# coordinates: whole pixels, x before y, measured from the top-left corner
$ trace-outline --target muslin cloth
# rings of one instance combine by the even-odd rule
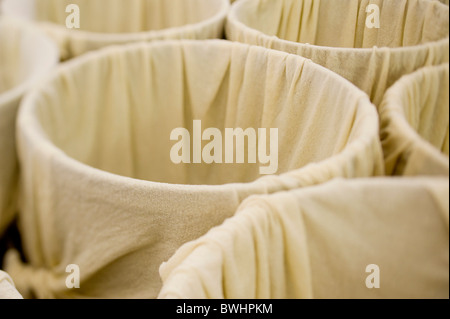
[[[427,67],[404,77],[388,90],[380,107],[381,127],[381,136],[385,159],[386,173],[390,175],[405,175],[409,176],[424,175],[449,175],[449,63],[439,66]]]
[[[156,297],[161,287],[158,269],[183,243],[196,239],[234,214],[239,204],[249,195],[268,193],[321,183],[335,177],[365,177],[382,174],[384,170],[377,113],[366,94],[336,74],[301,57],[259,47],[218,40],[204,41],[172,41],[107,48],[73,60],[62,66],[53,78],[28,95],[21,108],[18,123],[19,155],[23,167],[21,208],[19,224],[28,265],[21,265],[16,258],[7,258],[6,267],[24,298],[31,291],[39,298],[97,297],[132,298]],[[279,128],[279,175],[260,176],[258,164],[173,164],[170,158],[171,147],[176,143],[170,140],[171,130],[185,127],[192,133],[193,120],[201,120],[203,129],[216,128],[222,132],[226,128]],[[66,267],[69,263],[79,265],[82,288],[70,290],[65,287]]]
[[[10,276],[6,273],[2,271],[0,271],[0,299],[23,299],[19,292],[15,289],[14,283]]]
[[[199,39],[222,38],[224,23],[229,7],[229,0],[87,0],[4,0],[3,9],[5,14],[23,18],[35,21],[58,42],[63,60],[75,57],[88,51],[97,49],[109,45],[143,41],[149,41],[171,39]],[[66,20],[73,11],[66,12],[67,5],[75,4],[79,7],[80,29],[67,29]]]
[[[226,31],[228,39],[262,46],[301,55],[336,72],[352,82],[367,93],[375,104],[379,105],[386,90],[403,75],[414,71],[423,66],[439,64],[449,61],[449,7],[437,1],[419,0],[244,0],[234,3],[228,16]],[[365,12],[369,4],[377,4],[380,10],[380,28],[366,28],[366,20],[369,14]]]
[[[231,299],[262,298],[449,298],[449,178],[435,179],[375,179],[337,180],[318,186],[270,195],[252,197],[243,203],[236,215],[201,238],[182,246],[170,260],[162,265],[160,271],[164,284],[159,298],[227,298]],[[379,275],[379,288],[369,288],[377,281],[370,276]]]
[[[12,220],[16,207],[16,190],[18,179],[18,169],[15,142],[15,124],[17,111],[21,98],[30,86],[57,64],[58,60],[58,54],[57,49],[50,39],[31,26],[23,24],[10,18],[0,17],[0,238],[8,223]]]

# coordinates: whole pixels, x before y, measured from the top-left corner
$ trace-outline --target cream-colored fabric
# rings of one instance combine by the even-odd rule
[[[23,299],[23,298],[20,294],[15,288],[14,283],[10,276],[6,273],[2,271],[0,271],[0,299]]]
[[[404,77],[388,90],[380,107],[381,127],[381,136],[384,153],[386,170],[387,174],[412,176],[419,175],[449,175],[449,64],[424,68]]]
[[[8,18],[0,17],[0,237],[13,216],[16,206],[15,202],[18,170],[15,143],[15,125],[16,115],[20,100],[28,88],[42,76],[46,74],[58,61],[57,48],[47,37],[29,26]]]
[[[64,60],[77,56],[91,50],[97,49],[109,45],[143,41],[150,41],[170,39],[199,39],[222,38],[224,23],[229,7],[229,0],[88,0],[5,0],[3,4],[4,13],[10,15],[36,21],[60,44],[61,55]],[[70,4],[78,4],[80,15],[80,29],[67,29],[66,20],[70,13],[66,13],[66,7]]]
[[[170,260],[162,265],[160,270],[164,283],[160,298],[400,298],[449,298],[449,179],[376,179],[336,180],[323,185],[272,195],[252,197],[243,203],[236,215],[201,238],[182,246]],[[365,279],[374,272],[367,265],[376,265],[379,269],[380,288],[367,288]]]
[[[236,41],[259,45],[300,55],[311,59],[348,79],[367,93],[375,104],[379,105],[386,90],[403,75],[414,71],[423,66],[439,64],[449,61],[449,7],[436,1],[419,0],[243,0],[234,3],[228,17],[226,32],[228,39]],[[367,13],[366,9],[369,4],[377,4],[380,9],[380,28],[366,28]]]
[[[26,296],[31,289],[37,297],[156,297],[161,287],[158,271],[159,265],[170,257],[182,243],[196,239],[234,214],[241,201],[250,195],[268,193],[321,183],[337,176],[350,178],[378,175],[384,171],[377,112],[364,93],[334,73],[298,56],[264,48],[217,40],[204,41],[172,41],[107,48],[101,52],[94,52],[61,66],[56,76],[29,95],[22,105],[18,123],[19,152],[23,169],[20,225],[25,252],[30,264],[22,266],[10,258],[6,268],[13,277],[20,292]],[[279,128],[279,175],[260,177],[258,164],[173,164],[170,159],[171,148],[175,141],[170,141],[171,130],[185,126],[192,134],[192,122],[201,119],[203,128]],[[78,264],[81,272],[81,289],[67,290],[64,284],[67,264]]]

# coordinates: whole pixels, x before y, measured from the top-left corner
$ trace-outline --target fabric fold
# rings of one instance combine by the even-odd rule
[[[408,176],[427,175],[449,175],[449,63],[438,66],[427,67],[404,77],[388,90],[380,107],[381,129],[381,137],[385,159],[386,175],[404,175]]]
[[[243,299],[342,298],[449,298],[449,247],[448,243],[449,189],[449,178],[372,178],[374,179],[336,180],[317,186],[269,195],[251,197],[242,204],[235,215],[197,240],[184,245],[165,263],[160,266],[160,273],[164,284],[158,298],[171,299]]]
[[[449,61],[449,10],[447,6],[437,1],[419,0],[381,0],[377,1],[361,0],[319,0],[243,0],[234,3],[228,15],[226,30],[227,39],[261,46],[303,56],[339,74],[353,83],[367,93],[374,104],[379,105],[386,90],[402,76],[425,66],[438,65]],[[367,22],[370,14],[375,14],[371,5],[376,5],[379,10],[379,28]]]
[[[0,20],[0,155],[0,237],[13,218],[17,208],[17,189],[19,168],[17,163],[15,129],[16,125],[16,117],[20,102],[25,93],[41,78],[45,76],[58,62],[58,52],[55,44],[46,36],[31,26],[20,22],[14,19],[7,18],[2,16]]]
[[[14,283],[10,276],[6,273],[2,271],[0,271],[0,299],[23,299],[23,298],[20,294],[15,288]]]
[[[229,7],[229,0],[94,0],[4,0],[3,9],[4,14],[29,20],[35,22],[59,44],[62,59],[65,60],[76,57],[89,51],[98,49],[106,46],[124,44],[134,42],[174,39],[199,39],[222,38],[224,23]],[[71,20],[72,14],[79,13],[80,28],[67,28],[66,23],[67,19]],[[73,5],[77,6],[77,12],[73,11]],[[65,9],[71,4],[70,11]]]
[[[33,290],[37,297],[72,298],[155,298],[162,287],[157,268],[183,244],[199,237],[234,214],[240,203],[250,195],[271,193],[321,183],[336,177],[351,178],[381,175],[384,171],[377,112],[364,93],[334,73],[301,57],[259,47],[219,40],[199,41],[182,40],[145,43],[109,48],[91,53],[62,65],[54,76],[30,94],[22,105],[18,123],[19,154],[23,169],[19,226],[27,259],[27,272],[46,272],[47,281],[17,280],[17,288],[23,293]],[[232,145],[235,162],[227,164],[202,162],[194,164],[194,144],[198,142],[202,151],[211,140],[196,141],[196,121],[201,121],[201,132],[211,128],[224,139],[226,128],[259,131],[266,128],[266,145],[271,144],[270,129],[278,129],[277,170],[274,175],[261,175],[261,162],[247,162],[250,142]],[[191,148],[190,163],[175,164],[170,155],[176,141],[171,140],[172,131],[182,128],[192,139],[184,145]],[[65,269],[68,264],[79,265],[81,274],[81,289],[64,289]],[[236,156],[241,150],[247,154],[244,163],[237,163]],[[18,266],[7,264],[6,270],[12,273]],[[224,141],[221,152],[224,163],[226,154]]]

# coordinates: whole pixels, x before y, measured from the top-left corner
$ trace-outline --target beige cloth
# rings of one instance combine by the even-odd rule
[[[89,0],[5,0],[3,6],[4,13],[10,15],[36,21],[59,43],[63,60],[75,57],[88,51],[100,48],[109,45],[143,41],[150,41],[168,39],[198,39],[219,38],[223,36],[224,23],[229,7],[229,0]],[[80,29],[67,29],[66,20],[70,13],[65,12],[68,4],[77,4],[80,11]]]
[[[386,90],[403,75],[414,71],[423,66],[439,64],[449,61],[449,7],[436,1],[420,0],[262,0],[243,0],[234,3],[228,17],[226,32],[228,39],[262,46],[301,55],[336,72],[352,82],[366,92],[375,104],[379,105]],[[366,8],[370,3],[378,4],[380,9],[380,28],[366,28]]]
[[[170,41],[110,48],[81,57],[61,66],[56,77],[33,92],[22,105],[18,123],[20,157],[23,168],[20,226],[25,252],[30,264],[23,266],[9,259],[6,269],[14,278],[19,291],[26,296],[31,289],[37,297],[120,297],[139,298],[156,297],[161,287],[158,269],[183,243],[196,239],[234,214],[241,201],[252,194],[262,194],[321,183],[337,176],[351,178],[378,175],[384,171],[377,112],[364,93],[334,73],[298,56],[264,48],[217,40],[204,41]],[[170,151],[175,142],[170,141],[171,130],[184,126],[192,132],[193,119],[202,120],[202,128],[279,128],[279,175],[260,177],[258,164],[173,164],[170,159]],[[65,289],[65,267],[70,264],[78,264],[81,272],[81,289]]]
[[[201,238],[183,246],[160,270],[164,283],[159,298],[408,298],[449,298],[449,179],[374,179],[357,180],[336,180],[323,185],[267,196],[255,196],[243,203],[236,215]],[[380,288],[367,289],[366,282],[367,277],[374,274],[372,268],[366,273],[367,265],[376,265],[379,269]]]
[[[0,299],[23,299],[23,298],[20,294],[15,288],[14,283],[10,276],[6,273],[2,271],[0,271]]]
[[[387,174],[412,176],[419,175],[449,175],[449,64],[424,68],[414,73],[404,77],[388,90],[380,107],[381,127],[381,137],[384,151],[386,170]]]
[[[45,75],[58,61],[57,48],[47,37],[31,27],[8,18],[0,17],[0,237],[13,216],[16,206],[16,189],[18,178],[18,169],[15,142],[15,125],[16,115],[20,100],[28,88],[41,77]]]

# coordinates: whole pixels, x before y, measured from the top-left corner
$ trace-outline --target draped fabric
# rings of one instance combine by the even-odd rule
[[[156,297],[161,287],[158,269],[181,245],[199,237],[234,214],[239,204],[249,195],[270,193],[318,184],[336,177],[350,178],[380,175],[384,172],[377,111],[364,93],[337,75],[301,57],[259,47],[217,40],[205,41],[170,41],[108,48],[79,58],[62,65],[56,74],[29,95],[22,105],[18,123],[19,154],[22,166],[20,220],[19,226],[28,263],[23,265],[13,254],[7,255],[6,269],[14,279],[19,290],[25,297],[31,293],[40,298],[114,297],[139,298]],[[170,140],[172,129],[186,128],[194,140],[193,123],[200,119],[203,130],[216,127],[220,134],[227,128],[278,128],[278,169],[275,175],[260,175],[261,163],[234,164],[174,164],[170,158],[171,148],[176,142]],[[65,267],[70,264],[79,265],[81,273],[81,289],[69,290],[65,287]],[[204,149],[209,141],[203,140],[200,145]],[[191,160],[196,151],[192,146]]]
[[[0,298],[228,298],[449,298],[449,0],[0,0],[0,270]],[[80,288],[72,289],[67,280],[79,281]]]
[[[424,66],[441,64],[449,61],[449,7],[437,1],[418,0],[280,0],[244,0],[234,3],[228,17],[226,33],[228,39],[284,51],[306,57],[346,78],[367,93],[375,104],[379,105],[386,90],[402,76],[412,72]],[[379,9],[379,28],[372,27],[373,20],[368,15],[374,11],[366,12],[370,5],[376,4]],[[369,27],[365,23],[369,19]]]
[[[160,271],[164,284],[159,298],[185,298],[189,299],[220,298],[236,299],[259,298],[443,298],[449,298],[449,178],[407,178],[397,179],[375,178],[358,180],[338,180],[309,188],[263,196],[255,196],[245,201],[234,216],[199,239],[182,246],[170,260],[162,265]]]
[[[0,238],[9,223],[13,218],[16,208],[18,173],[15,139],[16,116],[20,101],[27,90],[58,63],[58,55],[56,46],[43,34],[29,26],[8,18],[0,17]]]
[[[229,6],[229,0],[87,0],[4,0],[3,9],[6,14],[37,22],[59,45],[63,61],[90,51],[110,45],[142,41],[150,41],[170,39],[198,39],[221,38],[223,34],[223,26]],[[77,5],[79,9],[80,24],[78,29],[68,29],[66,25],[67,19],[72,24],[72,6],[66,11],[67,5]]]
[[[405,175],[409,176],[426,175],[436,175],[449,176],[449,67],[448,63],[443,65],[424,68],[403,78],[388,90],[380,107],[381,127],[381,136],[386,166],[386,174],[391,175]]]
[[[15,289],[14,283],[10,276],[6,273],[2,271],[0,271],[0,299],[23,299],[19,292]]]

